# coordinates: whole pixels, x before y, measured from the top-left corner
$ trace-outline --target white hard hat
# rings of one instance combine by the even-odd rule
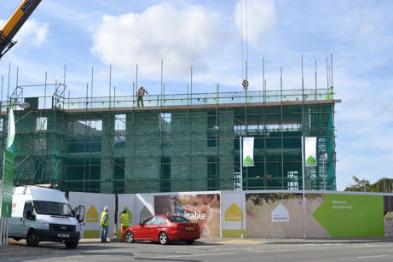
[[[108,211],[108,207],[106,205],[104,208],[104,211]]]

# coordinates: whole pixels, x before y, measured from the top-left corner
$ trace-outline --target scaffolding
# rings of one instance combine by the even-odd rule
[[[15,184],[48,184],[66,191],[121,193],[220,190],[234,190],[234,175],[239,172],[239,137],[251,136],[255,138],[255,167],[243,167],[243,188],[248,190],[267,189],[296,190],[302,189],[301,136],[317,136],[317,167],[306,171],[305,190],[335,190],[335,155],[334,106],[339,100],[333,99],[333,89],[270,90],[239,92],[221,92],[218,84],[214,93],[161,94],[145,96],[145,107],[137,107],[136,96],[90,97],[87,87],[86,97],[73,98],[66,96],[65,83],[55,83],[55,93],[50,96],[25,98],[21,89],[13,94],[8,102],[8,106],[15,104],[16,134],[16,173]],[[23,109],[17,108],[18,101],[28,102],[31,107]],[[2,113],[4,118],[7,102],[3,102]],[[2,136],[4,141],[5,133],[3,128]]]
[[[318,88],[316,64],[315,69],[315,86],[311,89],[304,88],[303,65],[302,58],[302,81],[300,89],[283,90],[281,68],[280,85],[277,90],[267,90],[263,63],[263,89],[254,91],[226,92],[218,83],[213,93],[195,93],[193,85],[193,72],[191,67],[190,81],[185,94],[166,94],[163,78],[163,61],[161,61],[161,80],[159,93],[144,97],[144,107],[138,107],[135,91],[138,84],[138,65],[136,73],[132,96],[116,96],[116,88],[112,87],[112,67],[109,71],[109,95],[105,97],[93,97],[94,81],[94,67],[91,72],[91,83],[86,85],[85,97],[71,97],[67,83],[65,66],[63,81],[48,83],[46,73],[44,83],[36,85],[20,85],[17,69],[15,90],[10,94],[10,77],[8,76],[7,97],[3,99],[4,79],[1,86],[1,150],[4,150],[6,131],[6,114],[9,107],[14,109],[16,125],[15,147],[16,153],[16,170],[15,185],[44,184],[66,191],[118,193],[177,192],[184,191],[236,190],[240,173],[242,177],[242,189],[247,190],[276,189],[283,190],[336,190],[336,167],[334,109],[339,100],[334,99],[332,57],[330,65],[327,59],[326,88]],[[313,167],[302,167],[302,137],[317,137],[317,165]],[[241,137],[254,137],[254,167],[240,167],[240,141]],[[44,96],[24,97],[24,89],[32,87],[44,89]],[[304,186],[302,178],[303,170],[305,174]],[[30,107],[19,107],[24,103]]]

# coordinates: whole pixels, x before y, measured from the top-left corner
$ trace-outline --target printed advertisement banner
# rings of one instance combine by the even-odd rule
[[[246,167],[254,166],[254,157],[253,153],[254,147],[254,137],[243,137],[243,166]]]
[[[328,194],[307,193],[305,201],[305,210],[302,206],[303,201],[302,194],[298,193],[252,193],[246,194],[247,220],[247,237],[278,238],[302,238],[305,236],[308,238],[348,238],[381,237],[391,234],[390,230],[392,223],[392,208],[385,204],[385,216],[384,215],[384,197],[377,195]]]
[[[13,182],[14,177],[15,173],[15,155],[13,146],[15,135],[15,127],[14,114],[12,108],[10,108],[8,116],[7,138],[6,145],[6,149],[3,156],[3,184],[1,209],[0,213],[1,217],[11,217],[12,204]]]
[[[15,135],[15,125],[13,109],[12,108],[9,110],[8,119],[7,136],[7,140],[6,144],[7,146],[7,150],[11,150],[9,149],[13,146]]]
[[[226,191],[221,193],[221,202],[222,224],[222,237],[236,238],[240,238],[244,232],[245,225],[244,214],[243,210],[244,206],[242,203],[242,199],[243,192],[230,192]],[[243,227],[243,232],[241,231]]]
[[[317,143],[317,138],[315,137],[305,137],[305,165],[309,167],[313,167],[317,166],[317,157],[316,153]]]
[[[191,194],[161,195],[156,195],[154,201],[155,215],[171,213],[177,214],[183,216],[192,221],[198,223],[201,229],[201,237],[209,238],[210,237],[220,237],[220,194],[215,193],[209,194]]]

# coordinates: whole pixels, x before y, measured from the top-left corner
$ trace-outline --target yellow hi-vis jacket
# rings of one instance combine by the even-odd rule
[[[120,222],[122,226],[124,226],[128,227],[129,225],[129,216],[127,211],[126,213],[122,213],[120,217]]]
[[[103,211],[101,214],[101,216],[100,225],[103,226],[108,227],[110,222],[109,215],[107,211]]]

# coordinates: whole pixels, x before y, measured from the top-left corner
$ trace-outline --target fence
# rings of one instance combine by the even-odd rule
[[[109,206],[111,211],[111,226],[112,232],[118,231],[117,218],[124,209],[129,213],[131,224],[136,224],[150,216],[160,214],[175,213],[186,217],[200,225],[203,238],[235,237],[256,238],[310,238],[314,239],[339,238],[393,238],[393,194],[359,193],[346,192],[284,191],[260,190],[262,191],[214,191],[146,194],[128,194],[112,195],[112,201],[109,195],[70,192],[70,199],[73,206],[81,204],[85,204],[87,212],[84,238],[99,237],[97,232],[99,213],[104,204]]]

